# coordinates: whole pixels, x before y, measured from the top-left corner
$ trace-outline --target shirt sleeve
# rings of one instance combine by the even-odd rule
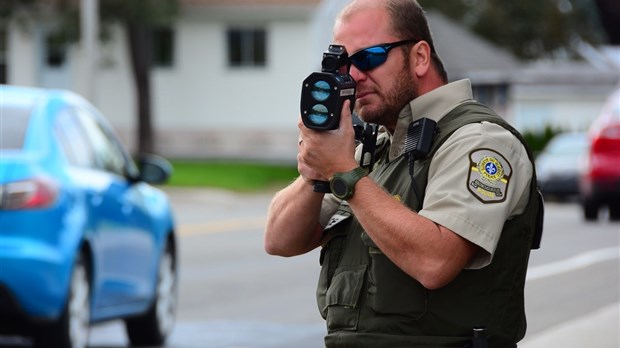
[[[431,162],[423,208],[419,214],[447,228],[480,247],[480,251],[465,268],[478,269],[490,264],[502,231],[505,221],[523,212],[529,198],[529,185],[531,181],[533,169],[524,147],[518,139],[509,131],[494,123],[484,122],[465,125],[452,134],[437,151]]]

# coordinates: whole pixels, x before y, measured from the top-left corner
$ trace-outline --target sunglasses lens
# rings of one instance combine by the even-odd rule
[[[359,70],[364,71],[371,70],[379,66],[385,62],[387,57],[387,52],[385,48],[376,46],[365,49],[357,53],[350,57],[352,64],[356,66]]]

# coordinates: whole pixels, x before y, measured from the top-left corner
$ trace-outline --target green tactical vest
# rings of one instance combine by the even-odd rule
[[[516,343],[523,338],[526,330],[524,303],[525,276],[537,218],[542,205],[536,186],[535,172],[530,187],[530,198],[525,212],[505,223],[492,263],[479,270],[464,270],[449,284],[437,290],[428,290],[390,261],[366,234],[346,203],[340,205],[339,214],[352,216],[327,230],[332,238],[323,248],[320,259],[322,265],[317,290],[317,300],[320,312],[327,324],[328,333],[325,339],[326,347],[465,347],[471,340],[473,327],[486,327],[490,347],[516,347]],[[378,155],[379,160],[369,176],[392,195],[399,195],[402,202],[415,211],[421,210],[430,164],[435,152],[454,131],[467,124],[485,121],[496,123],[510,131],[528,148],[521,135],[490,109],[476,102],[459,105],[437,123],[437,130],[431,150],[426,159],[415,161],[414,178],[421,196],[419,201],[413,192],[406,155],[402,155],[389,163],[387,155],[389,146],[385,146]],[[528,149],[529,160],[534,160]]]

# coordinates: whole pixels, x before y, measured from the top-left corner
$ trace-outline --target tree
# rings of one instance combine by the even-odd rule
[[[153,153],[153,129],[151,119],[151,81],[150,83],[152,33],[154,27],[161,25],[170,25],[174,20],[178,12],[178,0],[99,0],[99,8],[101,27],[100,39],[104,40],[109,38],[107,34],[111,25],[119,23],[124,27],[128,40],[128,47],[138,100],[138,145],[138,153]],[[79,0],[1,0],[0,5],[0,19],[3,23],[10,18],[16,18],[23,13],[28,13],[35,16],[47,13],[55,15],[58,19],[58,25],[50,37],[55,40],[69,43],[79,41]]]
[[[445,0],[441,1],[425,0],[418,0],[427,10],[433,9],[440,11],[449,17],[469,28],[481,36],[502,47],[509,49],[518,57],[524,59],[534,59],[559,56],[576,57],[580,45],[585,42],[595,45],[605,41],[605,35],[598,17],[597,8],[591,0],[522,0],[516,1],[494,0]],[[603,2],[608,0],[597,0]],[[609,0],[613,2],[618,0]]]

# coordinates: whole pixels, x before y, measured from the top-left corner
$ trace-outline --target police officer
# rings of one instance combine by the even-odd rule
[[[350,73],[357,83],[355,110],[362,120],[383,126],[377,141],[376,163],[370,172],[361,168],[356,152],[349,106],[345,102],[339,129],[331,131],[317,131],[306,128],[299,122],[300,135],[298,159],[299,178],[275,195],[270,205],[264,243],[266,251],[272,255],[295,256],[321,247],[321,270],[317,290],[318,307],[327,324],[326,347],[465,347],[472,343],[472,328],[485,326],[490,347],[514,347],[525,335],[524,290],[526,270],[537,218],[542,208],[536,189],[532,158],[521,136],[489,108],[473,100],[470,81],[462,80],[450,83],[434,45],[423,10],[415,0],[353,0],[339,15],[334,26],[334,43],[345,46],[351,54]],[[413,162],[413,171],[409,165],[410,153],[404,151],[410,124],[423,118],[436,121],[436,128],[430,130],[433,141],[428,153]],[[340,183],[332,194],[314,193],[312,184],[316,179]]]

